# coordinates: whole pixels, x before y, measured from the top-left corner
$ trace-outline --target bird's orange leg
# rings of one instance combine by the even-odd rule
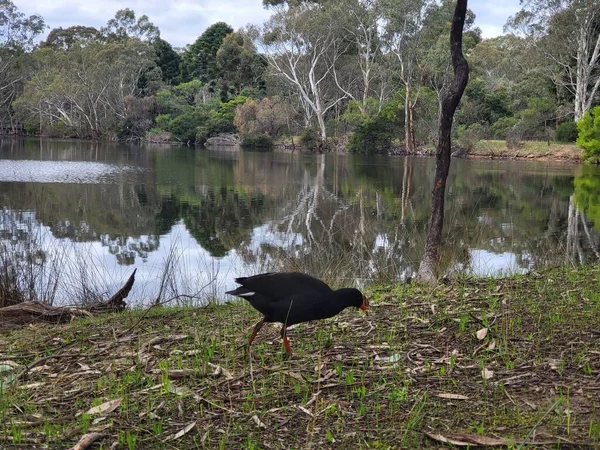
[[[284,325],[281,330],[281,335],[283,339],[283,341],[287,354],[291,356],[292,354],[291,348],[290,347],[289,342],[287,338],[287,327]]]
[[[254,327],[254,328],[249,340],[248,346],[250,346],[255,338],[257,334],[265,323],[265,317],[263,317]]]

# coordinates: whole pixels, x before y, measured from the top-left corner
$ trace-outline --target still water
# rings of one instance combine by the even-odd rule
[[[424,244],[435,162],[433,158],[378,157],[192,149],[187,147],[157,146],[138,147],[74,141],[42,140],[5,140],[0,142],[0,249],[23,269],[23,283],[42,300],[72,304],[94,295],[112,295],[137,267],[136,283],[128,301],[133,304],[150,303],[158,298],[183,303],[201,302],[234,287],[233,278],[269,270],[303,270],[337,284],[361,286],[370,281],[402,280],[416,273]],[[597,168],[557,162],[465,160],[452,161],[447,194],[442,273],[503,276],[567,262],[584,263],[597,261],[600,242],[600,172]]]

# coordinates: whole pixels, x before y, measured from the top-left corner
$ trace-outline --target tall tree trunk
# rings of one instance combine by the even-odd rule
[[[405,145],[407,153],[411,154],[414,153],[416,145],[415,141],[414,126],[413,107],[410,84],[406,83],[405,88]]]
[[[418,280],[431,282],[436,279],[438,262],[440,258],[444,211],[445,187],[450,165],[451,153],[451,133],[454,114],[468,82],[469,74],[469,66],[462,52],[462,38],[467,5],[467,0],[457,0],[451,28],[450,42],[452,61],[454,72],[454,82],[448,91],[444,94],[441,111],[439,117],[439,134],[436,152],[436,170],[432,198],[432,207],[424,253],[417,276]]]

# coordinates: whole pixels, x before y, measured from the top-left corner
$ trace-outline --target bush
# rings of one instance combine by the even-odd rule
[[[457,128],[457,142],[460,147],[470,153],[475,147],[478,142],[485,137],[486,133],[486,128],[482,125],[478,123],[475,123],[467,127],[462,125]]]
[[[365,154],[384,153],[390,149],[393,137],[393,131],[390,126],[390,122],[380,116],[374,119],[365,119],[350,138],[348,144],[348,148],[351,153],[361,153]]]
[[[597,163],[600,163],[600,106],[596,106],[583,115],[583,116],[577,123],[578,133],[577,146],[583,149],[583,155],[585,160]]]
[[[250,136],[243,136],[241,146],[245,148],[250,148],[269,149],[273,147],[273,139],[269,136],[265,134],[260,135]]]
[[[517,128],[513,128],[507,133],[506,138],[506,146],[508,149],[515,150],[520,149],[523,145],[523,137],[521,132]]]
[[[315,129],[313,128],[306,128],[302,133],[299,138],[299,144],[311,150],[314,150],[318,148],[320,143],[320,139]]]
[[[577,124],[573,121],[568,121],[562,123],[557,126],[555,133],[555,138],[558,142],[567,143],[573,143],[577,141],[578,135]]]
[[[190,111],[176,117],[169,121],[168,127],[167,131],[171,132],[175,138],[183,142],[194,142],[196,139],[197,129],[203,121],[202,115],[195,111]]]
[[[493,138],[495,139],[502,140],[507,139],[509,132],[518,124],[518,119],[514,117],[502,117],[493,124],[492,127]]]

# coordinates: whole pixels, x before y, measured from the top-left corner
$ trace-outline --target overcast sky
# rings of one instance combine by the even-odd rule
[[[224,21],[236,29],[243,27],[248,23],[261,24],[269,15],[269,11],[262,8],[262,0],[123,0],[12,0],[20,11],[28,15],[36,13],[43,17],[50,29],[60,27],[66,28],[75,25],[93,26],[98,28],[106,24],[108,20],[114,16],[117,10],[127,8],[133,9],[137,17],[146,14],[152,22],[158,26],[161,32],[161,37],[176,47],[181,47],[194,42],[208,26],[219,21]],[[482,29],[484,38],[500,35],[507,18],[518,10],[519,0],[471,0],[468,7],[476,13],[476,25]]]

